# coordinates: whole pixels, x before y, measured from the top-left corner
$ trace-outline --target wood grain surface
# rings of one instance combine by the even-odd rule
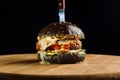
[[[34,80],[38,79],[43,80],[52,80],[50,79],[65,80],[67,79],[72,80],[102,80],[120,80],[120,56],[109,55],[97,54],[86,54],[86,57],[84,61],[80,63],[74,64],[53,64],[47,65],[49,64],[44,65],[39,63],[37,59],[37,54],[32,53],[30,54],[19,54],[5,55],[1,55],[0,58],[0,80],[29,80]]]

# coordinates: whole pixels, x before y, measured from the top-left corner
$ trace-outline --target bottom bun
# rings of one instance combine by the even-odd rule
[[[63,53],[51,55],[41,55],[41,53],[38,53],[38,59],[41,63],[42,64],[47,64],[45,63],[50,64],[50,63],[57,64],[69,64],[74,63],[83,62],[84,58],[85,60],[85,54],[87,53],[83,52],[85,53],[79,53],[81,54],[75,53]]]

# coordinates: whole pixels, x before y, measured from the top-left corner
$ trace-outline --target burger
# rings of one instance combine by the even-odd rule
[[[85,53],[86,54],[84,49],[82,49],[82,42],[81,40],[85,38],[85,36],[83,32],[79,27],[74,24],[73,24],[70,22],[53,22],[55,23],[51,23],[43,28],[44,29],[41,29],[37,37],[36,48],[38,56],[38,60],[39,60],[41,64],[65,64],[78,63],[84,61],[85,57]]]

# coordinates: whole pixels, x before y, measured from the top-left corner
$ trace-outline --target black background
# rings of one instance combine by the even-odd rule
[[[37,35],[41,28],[47,25],[52,22],[58,22],[58,7],[57,0],[23,0],[17,1],[19,0],[11,1],[12,0],[8,1],[3,0],[1,1],[0,2],[0,54],[5,54],[32,53],[36,53],[35,46],[37,39],[36,40]],[[87,51],[87,53],[104,54],[115,54],[120,55],[120,28],[120,0],[66,0],[66,21],[71,22],[79,26],[84,32],[86,36],[86,38],[83,42],[83,46]]]

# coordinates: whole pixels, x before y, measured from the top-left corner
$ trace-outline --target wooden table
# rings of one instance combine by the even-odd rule
[[[84,62],[83,62],[76,64],[55,64],[47,65],[39,64],[38,60],[37,59],[37,54],[32,53],[30,54],[19,54],[5,55],[1,55],[0,58],[0,80],[39,80],[56,80],[54,79],[61,80],[120,80],[120,56],[107,55],[99,54],[87,54],[85,59]]]

